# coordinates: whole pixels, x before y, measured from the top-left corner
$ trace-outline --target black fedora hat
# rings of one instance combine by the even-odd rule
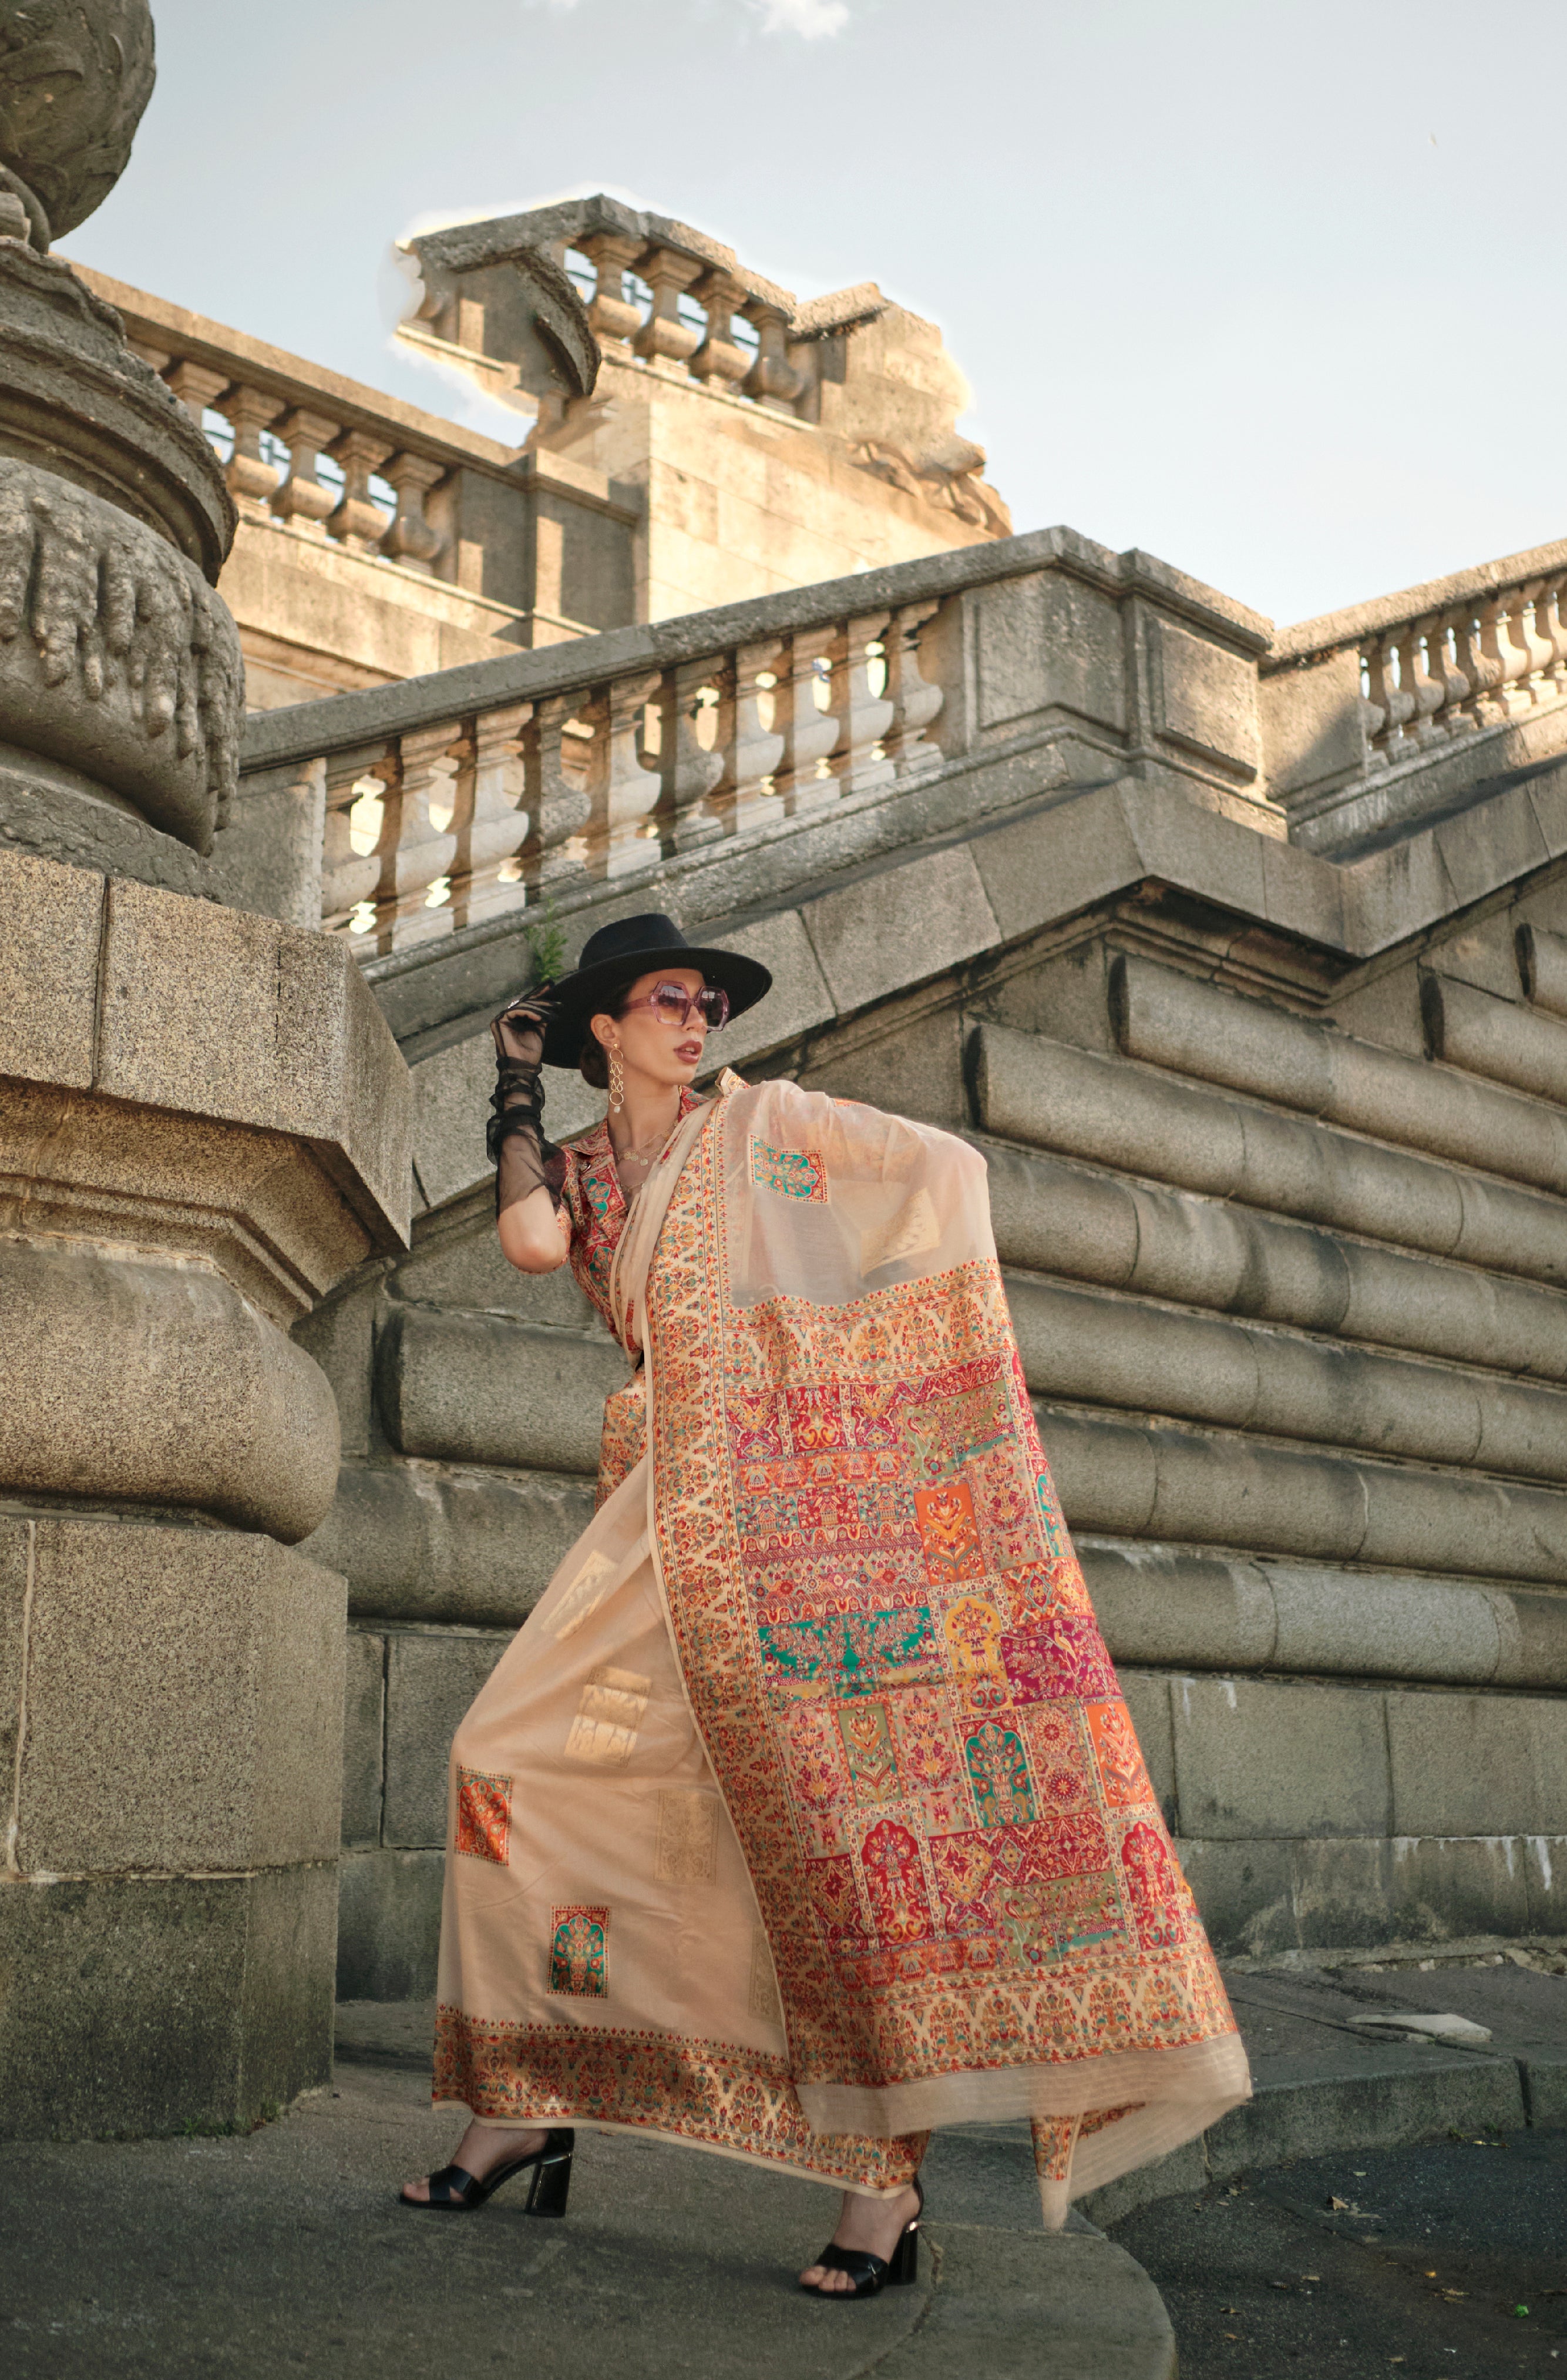
[[[606,1009],[616,996],[639,976],[655,971],[661,963],[678,968],[699,968],[705,981],[728,992],[731,1017],[760,1002],[772,984],[771,971],[758,962],[728,951],[689,944],[678,925],[665,914],[651,913],[617,921],[600,929],[586,941],[577,968],[548,987],[541,987],[556,1010],[544,1036],[544,1061],[552,1066],[572,1067],[578,1062],[593,1014]]]

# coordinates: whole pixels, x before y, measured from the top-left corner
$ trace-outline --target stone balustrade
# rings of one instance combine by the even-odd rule
[[[1272,789],[1290,815],[1295,838],[1325,848],[1404,814],[1378,782],[1412,766],[1420,771],[1485,732],[1514,729],[1561,707],[1567,694],[1567,544],[1559,541],[1284,630],[1263,669]]]
[[[644,874],[669,857],[720,840],[757,836],[932,772],[941,756],[924,732],[941,710],[942,691],[920,673],[920,634],[938,606],[930,600],[828,620],[789,634],[729,645],[667,667],[579,676],[572,688],[434,721],[327,758],[321,920],[381,955],[533,904],[590,895],[594,885]]]
[[[638,511],[619,501],[604,476],[563,457],[523,452],[527,422],[519,416],[517,445],[509,446],[88,269],[76,266],[77,277],[120,313],[133,351],[158,372],[216,451],[241,521],[241,556],[247,531],[285,528],[329,553],[348,554],[457,588],[486,604],[492,632],[512,642],[546,642],[616,623],[627,616],[630,533]],[[548,516],[543,544],[552,552],[565,529],[576,565],[568,586],[536,552],[540,515]],[[280,625],[271,613],[252,623],[241,587],[236,597],[242,627]],[[616,551],[607,565],[597,552],[607,535]],[[404,601],[430,601],[407,589]]]
[[[1049,531],[462,670],[250,722],[243,783],[256,796],[289,772],[325,771],[319,915],[373,961],[536,909],[564,916],[662,872],[761,864],[773,846],[785,870],[846,862],[933,830],[933,797],[953,825],[1030,790],[1098,781],[1107,767],[1172,772],[1274,836],[1283,830],[1258,781],[1254,702],[1263,624],[1141,555],[1115,557],[1066,531]],[[274,885],[264,905],[302,917],[303,899]]]

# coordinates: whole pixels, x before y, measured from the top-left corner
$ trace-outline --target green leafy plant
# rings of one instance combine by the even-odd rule
[[[565,930],[558,917],[552,896],[547,895],[537,922],[524,929],[532,964],[534,985],[541,985],[554,981],[563,972],[565,965]]]

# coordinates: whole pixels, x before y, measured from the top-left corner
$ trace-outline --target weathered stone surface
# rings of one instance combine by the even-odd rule
[[[344,1595],[342,1580],[263,1537],[159,1524],[43,1517],[19,1525],[34,1530],[28,1645],[27,1733],[18,1785],[16,1859],[21,1874],[236,1869],[332,1858],[339,1840],[344,1698]]]
[[[102,879],[21,855],[0,854],[5,924],[0,936],[0,1075],[76,1088],[88,1088],[93,1076],[98,956],[104,899]]]
[[[1197,1677],[1177,1681],[1171,1698],[1181,1831],[1205,1840],[1384,1836],[1391,1832],[1388,1755],[1380,1695],[1371,1693],[1277,1684],[1255,1679],[1225,1680]]]
[[[348,1575],[350,1611],[367,1618],[479,1625],[520,1625],[593,1513],[593,1489],[589,1480],[539,1473],[516,1475],[388,1464],[383,1467],[344,1466],[332,1511],[305,1548],[312,1559]]]
[[[0,1242],[0,1373],[27,1384],[27,1393],[0,1407],[0,1483],[35,1494],[189,1507],[293,1544],[318,1526],[333,1500],[339,1461],[338,1417],[329,1384],[311,1359],[205,1266],[127,1259],[66,1243]]]
[[[1394,1831],[1402,1835],[1553,1835],[1567,1831],[1567,1704],[1520,1696],[1392,1694],[1387,1697],[1388,1744],[1393,1791]]]
[[[62,236],[86,219],[110,192],[128,160],[135,132],[154,85],[153,24],[147,0],[96,0],[90,12],[70,0],[29,0],[6,11],[8,88],[0,161],[26,181],[47,212],[46,237]]]
[[[348,1629],[346,1639],[342,1814],[342,1840],[345,1847],[374,1845],[380,1841],[384,1774],[386,1637],[356,1627]]]
[[[217,458],[199,429],[155,372],[130,351],[119,316],[62,262],[9,242],[0,253],[0,454],[51,479],[70,511],[78,490],[115,508],[129,524],[152,531],[214,585],[233,537],[235,515]]]
[[[383,1840],[388,1848],[413,1849],[440,1847],[446,1839],[448,1756],[453,1733],[473,1700],[512,1639],[509,1634],[470,1634],[446,1632],[415,1633],[399,1630],[388,1638],[386,1727],[386,1774]]]
[[[443,1852],[385,1850],[346,1852],[341,1862],[336,1994],[343,2000],[401,2001],[429,1997],[435,1990],[445,1859]]]
[[[8,2138],[71,2138],[248,2128],[330,2076],[336,1875],[329,1862],[233,1876],[90,1877],[0,1886],[0,2131]]]
[[[232,617],[192,563],[153,530],[113,504],[45,471],[0,457],[0,722],[7,742],[56,759],[127,801],[151,824],[202,853],[210,851],[235,784],[243,703],[243,662]]]
[[[115,881],[110,888],[102,969],[98,1088],[110,1096],[175,1111],[288,1132],[314,1144],[356,1208],[387,1245],[406,1235],[410,1097],[407,1073],[347,948],[337,941],[209,904],[197,905],[145,886]]]
[[[629,1378],[624,1354],[609,1340],[539,1329],[501,1316],[452,1313],[426,1306],[392,1305],[379,1328],[376,1360],[379,1406],[390,1441],[403,1452],[430,1460],[597,1475],[604,1400]]]

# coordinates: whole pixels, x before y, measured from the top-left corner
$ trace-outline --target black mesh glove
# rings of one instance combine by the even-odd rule
[[[523,996],[492,1020],[490,1029],[497,1050],[497,1082],[487,1128],[487,1149],[497,1167],[497,1216],[541,1187],[548,1190],[558,1211],[565,1172],[564,1155],[542,1135],[544,1095],[541,1074],[544,1032],[552,1014],[548,999],[543,992]]]

